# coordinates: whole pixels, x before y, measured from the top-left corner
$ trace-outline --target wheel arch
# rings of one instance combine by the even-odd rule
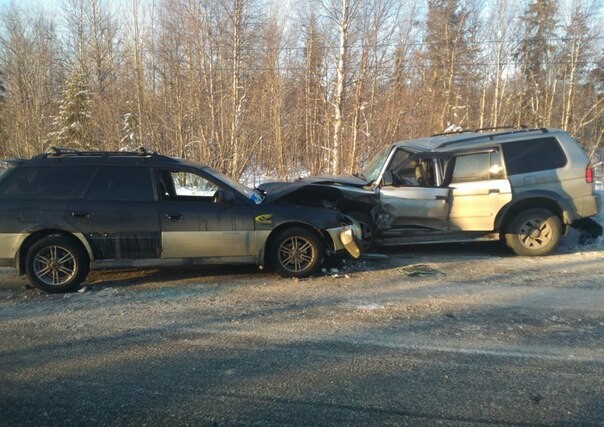
[[[19,274],[25,274],[25,264],[29,248],[42,238],[53,236],[58,237],[63,237],[70,240],[71,242],[80,246],[84,251],[88,257],[89,262],[93,259],[92,249],[84,237],[84,236],[78,233],[74,234],[60,229],[43,229],[31,233],[22,243],[17,254],[18,258],[16,264]]]
[[[556,195],[544,192],[536,193],[523,195],[521,199],[513,201],[500,210],[495,221],[495,229],[501,232],[506,232],[505,228],[516,215],[525,210],[536,208],[548,209],[557,215],[564,226],[570,224],[573,220],[570,207],[566,201]]]
[[[328,233],[323,231],[315,226],[306,222],[300,221],[291,221],[280,224],[272,230],[266,240],[259,257],[260,265],[268,265],[269,262],[270,250],[277,236],[286,229],[297,227],[304,228],[314,233],[321,238],[325,245],[326,249],[334,250],[332,241]]]

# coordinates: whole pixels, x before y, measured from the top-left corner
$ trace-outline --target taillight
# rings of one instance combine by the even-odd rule
[[[588,165],[586,169],[585,176],[585,178],[587,183],[591,183],[595,182],[592,180],[594,179],[593,170],[591,163],[589,164]]]

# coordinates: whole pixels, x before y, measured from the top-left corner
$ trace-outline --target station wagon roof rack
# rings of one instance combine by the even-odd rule
[[[518,133],[539,131],[543,133],[549,133],[549,130],[546,128],[541,128],[513,127],[513,129],[508,131],[496,132],[491,133],[487,134],[481,134],[469,136],[465,138],[461,137],[451,141],[447,141],[442,143],[438,145],[438,148],[444,147],[455,144],[461,143],[465,143],[470,142],[476,140],[494,140],[494,138]],[[483,129],[478,129],[472,132],[486,130],[489,128],[481,128]],[[502,127],[503,129],[507,129],[509,127]]]
[[[105,157],[113,156],[117,157],[130,156],[148,156],[157,155],[158,153],[145,147],[141,147],[134,151],[113,151],[91,150],[80,150],[75,148],[51,146],[46,153],[37,156],[37,158],[72,156],[107,156]]]

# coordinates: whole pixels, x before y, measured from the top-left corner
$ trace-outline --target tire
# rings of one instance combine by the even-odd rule
[[[560,241],[562,233],[562,225],[558,216],[549,209],[531,209],[521,212],[513,218],[507,229],[504,237],[506,244],[515,254],[523,256],[538,256],[550,254],[556,248]]]
[[[375,239],[375,226],[370,214],[363,212],[352,212],[347,215],[352,217],[359,222],[362,232],[362,246],[363,252],[369,252],[374,249]]]
[[[270,263],[274,267],[276,272],[283,277],[294,277],[301,278],[310,276],[317,271],[322,264],[324,251],[322,240],[317,234],[307,229],[300,227],[293,227],[283,231],[277,235],[271,246],[270,253]]]
[[[57,293],[76,291],[85,279],[89,271],[89,259],[81,246],[64,237],[54,236],[49,236],[41,239],[32,245],[27,254],[26,261],[26,274],[31,284],[40,289],[50,293]]]

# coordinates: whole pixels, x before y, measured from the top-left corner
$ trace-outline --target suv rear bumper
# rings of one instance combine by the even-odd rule
[[[590,217],[598,214],[598,212],[602,209],[600,197],[597,195],[590,195],[584,197],[578,198],[573,201],[576,203],[577,215],[577,219],[580,218]]]

